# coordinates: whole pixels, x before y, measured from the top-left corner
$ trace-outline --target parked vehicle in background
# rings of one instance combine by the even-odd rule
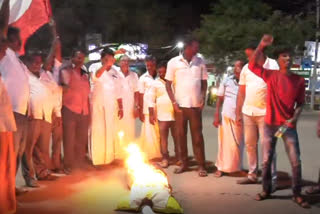
[[[216,103],[217,99],[217,95],[218,87],[214,86],[216,85],[210,85],[212,86],[208,87],[207,100],[207,105],[210,106],[214,107]]]
[[[213,73],[209,73],[208,76],[207,85],[208,83],[207,96],[207,105],[210,106],[214,107],[217,100],[217,93],[219,85],[220,80],[221,78]]]

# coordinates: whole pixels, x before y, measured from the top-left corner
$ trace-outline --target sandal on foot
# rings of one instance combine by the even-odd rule
[[[262,193],[258,193],[255,197],[254,199],[257,201],[260,201],[265,200],[269,198],[270,198],[270,194],[268,194],[265,192],[260,192]]]
[[[308,202],[304,200],[302,196],[294,196],[292,199],[295,203],[299,205],[300,207],[308,209],[306,208],[310,208],[310,206]]]
[[[320,194],[320,186],[313,186],[309,188],[304,192],[307,194],[311,195],[316,194]]]
[[[198,173],[199,177],[206,177],[207,175],[207,171],[203,169],[199,170]]]

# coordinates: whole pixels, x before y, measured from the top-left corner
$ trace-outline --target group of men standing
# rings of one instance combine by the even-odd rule
[[[174,58],[168,63],[158,63],[154,57],[148,55],[145,60],[147,72],[139,78],[136,73],[130,71],[129,66],[130,59],[121,50],[114,52],[106,47],[101,53],[101,61],[90,66],[88,73],[84,66],[85,54],[80,50],[75,50],[68,61],[62,62],[60,41],[55,29],[54,21],[50,22],[53,35],[52,47],[44,60],[42,52],[28,50],[24,56],[19,57],[21,42],[19,29],[12,27],[8,27],[9,7],[9,0],[4,0],[1,10],[1,46],[0,71],[1,76],[0,87],[1,121],[0,125],[1,141],[1,180],[6,185],[6,189],[1,188],[0,201],[8,206],[3,207],[5,212],[14,212],[15,206],[15,196],[24,193],[25,189],[15,188],[15,175],[21,164],[22,174],[28,187],[39,187],[38,180],[55,180],[59,178],[55,174],[69,174],[75,169],[110,164],[116,159],[125,159],[125,145],[135,141],[135,119],[139,117],[142,122],[141,135],[138,142],[149,159],[162,157],[161,166],[168,167],[169,163],[168,142],[168,135],[170,128],[175,141],[175,153],[181,164],[175,173],[181,173],[188,169],[187,132],[187,124],[189,120],[196,159],[200,162],[199,175],[206,176],[201,114],[204,103],[207,87],[206,83],[207,73],[203,60],[196,55],[200,44],[194,39],[186,40],[186,46],[182,55]],[[120,67],[116,67],[114,55],[119,53],[124,54],[120,59],[119,63]],[[123,132],[123,137],[117,134]],[[50,155],[50,141],[52,146]],[[88,155],[92,161],[88,160]]]
[[[101,62],[91,65],[89,69],[93,85],[91,101],[92,105],[91,136],[91,150],[93,165],[110,164],[114,159],[123,159],[126,145],[135,140],[134,134],[135,118],[139,117],[142,123],[141,132],[138,143],[149,159],[162,157],[161,167],[168,167],[169,163],[168,142],[168,135],[170,129],[175,143],[176,158],[180,160],[180,165],[174,173],[181,173],[187,170],[188,166],[187,135],[187,126],[189,120],[195,157],[199,163],[199,176],[206,176],[204,148],[204,142],[202,132],[202,109],[204,105],[207,87],[208,74],[203,59],[197,56],[199,45],[197,40],[191,38],[186,40],[183,54],[173,58],[167,63],[158,63],[155,57],[147,56],[145,60],[146,72],[138,79],[137,75],[129,70],[129,58],[124,55],[119,59],[120,70],[114,66],[114,53],[108,48],[101,52]],[[124,132],[124,140],[117,135],[120,131]]]
[[[70,60],[62,63],[60,41],[55,31],[54,22],[51,22],[54,38],[50,52],[44,61],[40,52],[28,52],[24,57],[17,57],[21,44],[19,29],[8,27],[9,7],[9,0],[4,0],[0,13],[0,119],[0,173],[0,181],[2,185],[0,193],[1,213],[10,213],[15,211],[15,195],[25,191],[15,187],[15,175],[21,161],[22,174],[28,187],[40,187],[36,180],[56,180],[54,173],[70,173],[75,169],[109,164],[118,159],[124,159],[126,144],[135,141],[135,121],[138,117],[142,122],[141,133],[138,143],[149,159],[162,158],[161,166],[165,168],[169,166],[168,136],[170,129],[174,140],[176,157],[179,162],[174,172],[178,174],[188,171],[187,130],[189,125],[191,132],[193,151],[199,166],[198,175],[202,177],[207,176],[205,160],[204,138],[202,132],[202,112],[205,102],[208,74],[203,59],[197,55],[199,48],[199,42],[192,38],[186,39],[183,52],[166,63],[158,63],[152,55],[145,58],[146,72],[140,78],[128,68],[130,60],[122,49],[115,52],[108,48],[102,49],[100,62],[91,65],[88,72],[84,66],[85,54],[80,50],[74,50]],[[305,94],[304,79],[290,72],[290,51],[286,49],[278,52],[278,62],[263,55],[264,48],[272,44],[273,36],[265,35],[257,47],[248,47],[245,51],[250,62],[246,65],[240,60],[236,61],[234,67],[234,75],[228,77],[220,84],[216,111],[214,115],[214,125],[219,128],[219,142],[215,176],[220,177],[225,174],[242,170],[242,149],[245,142],[248,159],[249,170],[248,177],[238,181],[239,185],[257,183],[258,170],[257,143],[259,138],[263,148],[263,191],[256,196],[256,200],[263,200],[269,198],[272,192],[276,191],[276,159],[275,148],[277,139],[275,135],[280,129],[292,167],[294,201],[304,208],[309,204],[301,197],[301,166],[299,144],[296,124],[302,109]],[[119,61],[119,67],[115,66],[115,54],[122,54]],[[50,155],[50,139],[52,139],[52,154]],[[89,155],[93,164],[87,160]]]
[[[301,182],[302,178],[300,152],[298,135],[297,130],[297,121],[302,111],[302,107],[305,101],[305,90],[304,79],[290,71],[292,61],[290,49],[279,49],[276,53],[277,61],[266,57],[263,52],[266,47],[271,45],[274,38],[270,35],[264,35],[257,47],[249,47],[245,50],[249,63],[244,65],[242,61],[236,61],[234,68],[234,75],[227,77],[220,86],[218,92],[218,100],[213,125],[219,128],[219,140],[218,154],[216,163],[217,169],[215,176],[220,177],[225,174],[240,171],[242,168],[242,150],[244,142],[246,148],[249,170],[247,178],[237,181],[238,184],[254,184],[258,183],[258,139],[261,143],[263,158],[262,179],[263,191],[254,198],[259,201],[269,198],[271,194],[277,190],[276,153],[276,143],[278,138],[282,138],[292,167],[292,179],[293,201],[304,208],[308,208],[309,204],[303,198],[301,194]],[[317,193],[319,188],[311,188],[307,193]],[[222,104],[223,102],[222,115],[222,120],[220,114]]]

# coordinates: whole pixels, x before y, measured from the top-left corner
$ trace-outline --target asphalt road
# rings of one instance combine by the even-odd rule
[[[186,214],[205,214],[218,213],[227,214],[235,213],[239,214],[244,213],[258,213],[262,214],[273,213],[288,213],[292,214],[299,213],[320,213],[320,195],[309,197],[308,198],[312,204],[312,208],[307,210],[301,208],[292,202],[291,198],[290,179],[291,169],[282,141],[279,141],[277,147],[277,163],[280,189],[274,194],[274,198],[261,202],[253,201],[255,194],[261,191],[261,185],[246,185],[244,186],[235,184],[238,177],[227,176],[220,178],[215,178],[212,173],[213,167],[217,152],[217,129],[212,126],[214,108],[206,107],[203,113],[203,131],[205,140],[206,156],[210,173],[208,177],[202,178],[198,177],[196,171],[192,171],[177,175],[173,174],[174,166],[170,166],[166,171],[168,175],[169,181],[173,188],[173,194],[180,203]],[[124,169],[118,165],[114,165],[106,169],[98,171],[94,170],[80,171],[53,182],[41,182],[42,187],[39,189],[34,189],[22,196],[18,197],[19,204],[18,213],[39,213],[43,214],[50,213],[84,213],[126,213],[113,211],[122,197],[128,195],[128,191],[126,188],[126,174]],[[300,140],[303,178],[305,184],[311,184],[317,182],[320,166],[320,140],[316,135],[316,125],[318,117],[318,113],[305,111],[302,115],[298,127],[298,131]],[[24,183],[20,173],[17,178],[17,184],[23,187]],[[188,136],[189,152],[190,156],[193,156],[190,135]],[[173,152],[172,140],[170,138],[170,151]],[[247,168],[246,154],[243,163],[245,168]],[[140,125],[137,121],[138,133]]]

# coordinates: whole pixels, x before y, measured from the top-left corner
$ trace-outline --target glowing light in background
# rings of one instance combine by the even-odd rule
[[[182,49],[184,47],[184,43],[180,41],[179,41],[176,46],[177,48]]]

